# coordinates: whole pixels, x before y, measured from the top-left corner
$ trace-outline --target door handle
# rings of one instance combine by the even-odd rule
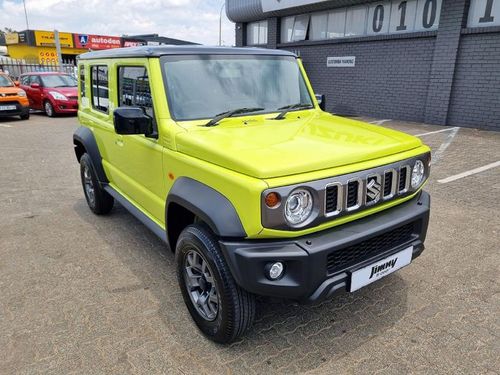
[[[115,144],[118,146],[120,146],[120,147],[124,145],[123,140],[120,138],[119,138],[115,140]]]

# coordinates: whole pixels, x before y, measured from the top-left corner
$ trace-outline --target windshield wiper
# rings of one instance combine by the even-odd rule
[[[302,103],[297,103],[295,104],[286,105],[277,109],[282,111],[273,119],[275,120],[279,120],[284,119],[285,115],[290,111],[294,109],[310,109],[314,107],[310,104]]]
[[[260,111],[265,109],[266,108],[257,107],[249,108],[243,107],[245,108],[241,108],[227,111],[218,114],[207,123],[203,126],[209,127],[216,126],[220,120],[237,114],[241,114],[255,112]]]

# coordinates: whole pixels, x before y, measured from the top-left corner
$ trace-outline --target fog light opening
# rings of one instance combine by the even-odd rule
[[[280,279],[284,274],[284,264],[281,262],[273,262],[275,263],[270,263],[266,264],[265,269],[265,273],[267,278],[274,281]]]

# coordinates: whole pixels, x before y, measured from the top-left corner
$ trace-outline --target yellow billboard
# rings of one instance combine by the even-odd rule
[[[56,45],[55,44],[54,32],[48,31],[35,31],[35,42],[37,46],[43,46],[47,47],[48,46],[52,47]],[[59,32],[59,40],[62,47],[66,47],[73,48],[73,37],[71,33]]]
[[[19,34],[14,32],[10,33],[6,33],[5,36],[5,41],[7,45],[12,44],[18,44],[19,42]]]

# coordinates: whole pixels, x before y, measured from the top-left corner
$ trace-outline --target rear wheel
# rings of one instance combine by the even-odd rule
[[[221,343],[229,343],[243,334],[253,323],[255,312],[255,297],[237,285],[231,273],[221,252],[215,235],[203,224],[193,224],[185,228],[179,238],[176,248],[176,258],[177,278],[187,307],[193,319],[201,331],[213,341]]]
[[[89,207],[95,214],[100,215],[109,213],[113,206],[114,202],[113,197],[106,192],[100,185],[97,179],[95,171],[89,155],[85,152],[80,159],[81,173],[81,179],[85,197]]]
[[[55,116],[55,112],[53,106],[50,101],[45,101],[44,105],[44,109],[47,116],[49,117],[53,117]]]

